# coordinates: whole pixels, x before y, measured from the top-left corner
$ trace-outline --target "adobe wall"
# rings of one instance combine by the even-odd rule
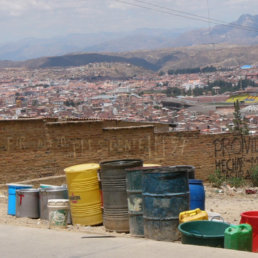
[[[74,121],[58,122],[54,120],[35,120],[28,120],[0,121],[0,182],[4,183],[63,174],[63,168],[76,164],[126,158],[141,158],[147,163],[156,163],[164,165],[192,165],[196,167],[196,177],[205,180],[209,174],[214,172],[216,168],[221,170],[227,176],[243,175],[248,176],[250,172],[250,168],[258,163],[258,150],[257,137],[251,136],[243,137],[231,134],[209,135],[201,135],[198,131],[192,132],[164,132],[167,125],[156,125],[137,123],[129,123],[121,121]]]

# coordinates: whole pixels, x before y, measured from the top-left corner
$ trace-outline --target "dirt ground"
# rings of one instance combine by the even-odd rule
[[[253,210],[258,210],[258,192],[258,188],[252,188],[248,187],[235,189],[228,186],[227,185],[219,189],[211,187],[209,184],[205,184],[205,191],[206,199],[205,204],[207,212],[219,213],[226,223],[227,222],[233,224],[239,224],[241,216],[239,215],[243,212]],[[40,228],[48,228],[48,221],[37,219],[21,218],[17,218],[14,216],[7,215],[7,191],[0,191],[0,224],[8,224]],[[87,233],[115,235],[129,237],[129,234],[123,234],[112,232],[106,232],[104,226],[97,226],[89,227],[91,226],[68,225],[67,229],[63,230],[72,231],[87,232]],[[253,194],[246,194],[246,189],[249,189],[257,191],[257,193]]]
[[[251,187],[239,188],[235,189],[227,185],[220,189],[214,188],[209,185],[205,185],[206,201],[205,206],[206,204],[206,211],[211,212],[215,212],[220,214],[226,223],[227,222],[233,224],[239,224],[241,217],[241,213],[248,211],[257,210],[258,212],[258,201],[257,203],[258,193],[258,188]],[[245,190],[257,191],[256,193],[252,194],[247,194]]]

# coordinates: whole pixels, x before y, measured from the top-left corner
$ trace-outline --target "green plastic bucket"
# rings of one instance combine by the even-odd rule
[[[226,229],[230,226],[230,224],[222,222],[212,221],[192,221],[190,222],[186,222],[179,225],[178,228],[181,233],[182,237],[181,240],[183,244],[188,244],[205,246],[218,247],[224,247],[224,233]]]

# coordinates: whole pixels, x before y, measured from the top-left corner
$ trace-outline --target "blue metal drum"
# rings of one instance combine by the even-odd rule
[[[21,189],[33,188],[32,187],[32,185],[13,184],[7,184],[8,188],[8,215],[16,215],[16,190]]]
[[[151,239],[165,241],[174,241],[179,239],[179,232],[177,228],[179,223],[179,213],[183,211],[189,210],[189,195],[188,172],[188,167],[183,167],[171,166],[169,167],[163,167],[145,168],[143,171],[143,207],[144,229],[144,236]]]
[[[129,222],[130,234],[133,236],[144,237],[144,230],[142,202],[142,171],[143,167],[138,167],[140,168],[126,169],[127,174],[126,177],[126,182],[127,196],[128,204]]]
[[[198,208],[202,210],[205,210],[205,193],[203,184],[202,180],[193,179],[189,179],[190,198],[190,210],[192,210]]]

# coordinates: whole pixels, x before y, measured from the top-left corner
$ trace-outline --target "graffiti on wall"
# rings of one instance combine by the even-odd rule
[[[258,138],[251,136],[247,137],[241,136],[235,136],[232,138],[220,138],[213,141],[214,146],[215,164],[215,168],[223,173],[227,177],[244,177],[249,178],[251,169],[258,164]]]
[[[15,137],[7,137],[5,140],[5,144],[1,149],[10,153],[23,150],[23,151],[31,149],[35,151],[43,151],[62,152],[66,153],[66,156],[72,158],[77,158],[86,155],[97,156],[95,155],[104,156],[109,156],[123,154],[129,154],[142,153],[151,156],[153,152],[152,150],[152,140],[151,135],[146,135],[139,137],[135,138],[131,137],[116,137],[109,139],[102,138],[98,137],[97,138],[89,137],[76,137],[78,138],[71,137],[61,136],[53,138],[39,138],[32,140],[27,137],[23,136]],[[164,139],[162,147],[164,153]]]
[[[28,137],[24,136],[12,137],[7,137],[5,140],[5,145],[2,149],[10,153],[20,151],[32,150],[35,152],[43,152],[47,155],[50,153],[57,153],[62,152],[65,158],[76,158],[89,157],[96,158],[109,157],[121,155],[130,155],[135,156],[136,152],[140,156],[144,156],[150,159],[160,161],[164,161],[172,156],[184,155],[184,154],[188,140],[184,137],[171,137],[170,135],[162,134],[153,135],[151,134],[142,135],[133,137],[125,137],[119,136],[106,138],[96,137],[95,138],[87,136],[83,137],[78,137],[58,136],[53,138],[49,137],[39,137],[32,140]]]

